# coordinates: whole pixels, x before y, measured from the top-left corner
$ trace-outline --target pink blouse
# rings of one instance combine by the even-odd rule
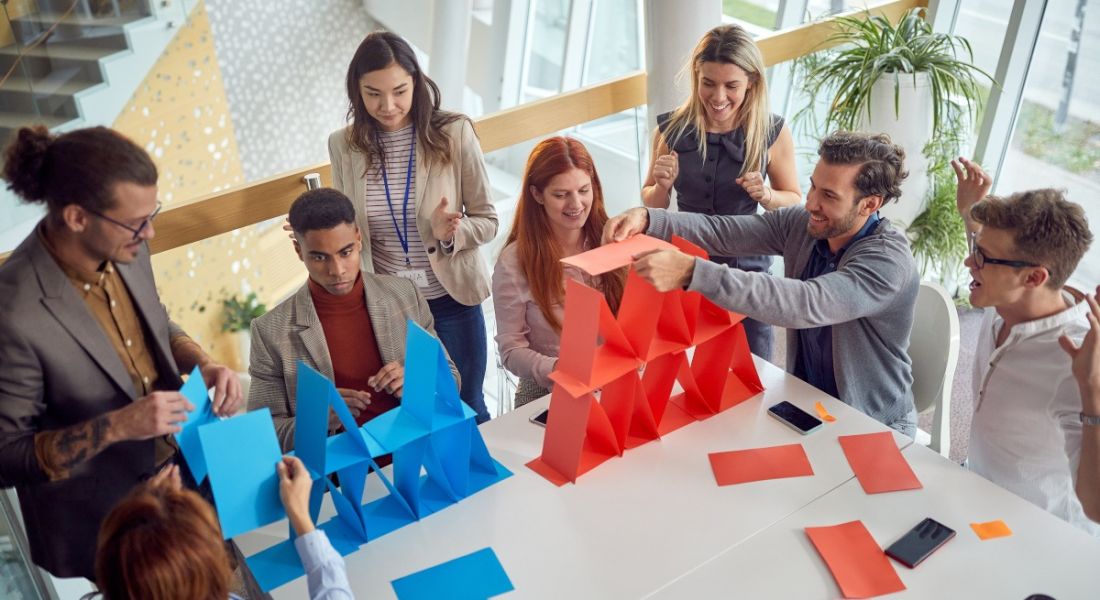
[[[526,277],[519,263],[518,252],[514,244],[510,244],[503,249],[494,269],[492,280],[492,290],[497,332],[495,339],[504,367],[519,377],[532,379],[540,386],[548,389],[553,386],[548,376],[554,369],[559,354],[560,336],[547,321],[538,305],[532,297]],[[563,270],[563,279],[573,279],[594,287],[599,285],[600,278],[589,276],[575,267],[565,266]],[[557,304],[551,309],[560,322],[563,318],[563,305]]]

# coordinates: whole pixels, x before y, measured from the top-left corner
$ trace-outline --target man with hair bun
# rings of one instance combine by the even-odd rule
[[[965,262],[971,276],[970,303],[985,310],[976,343],[972,378],[974,410],[971,426],[968,463],[971,470],[1094,536],[1100,536],[1100,402],[1096,379],[1085,376],[1087,358],[1077,347],[1088,335],[1100,311],[1095,296],[1089,296],[1065,284],[1093,241],[1083,207],[1067,200],[1059,189],[1036,189],[1004,196],[988,196],[993,181],[976,162],[962,158],[952,161],[958,179],[957,206],[967,225],[971,251]],[[1097,331],[1085,345],[1095,353]]]
[[[161,208],[157,198],[157,169],[145,151],[120,134],[99,126],[55,136],[39,126],[21,128],[4,153],[3,179],[26,202],[46,205],[47,214],[0,268],[0,486],[17,488],[34,562],[56,576],[93,578],[96,537],[102,519],[136,484],[179,456],[172,437],[193,407],[178,392],[182,373],[198,365],[206,385],[214,388],[213,407],[218,415],[233,415],[242,405],[241,387],[233,371],[215,362],[169,318],[157,294],[147,243],[155,234],[153,220]]]
[[[662,291],[684,288],[700,292],[722,307],[770,324],[787,328],[787,367],[794,375],[910,437],[916,430],[911,364],[907,351],[919,281],[916,265],[904,236],[877,214],[880,206],[901,196],[900,185],[906,176],[903,150],[884,135],[838,132],[822,140],[805,205],[745,216],[713,216],[637,208],[611,219],[604,228],[604,241],[617,241],[641,232],[666,239],[675,234],[700,245],[710,253],[724,256],[783,255],[786,278],[771,277],[695,258],[674,250],[656,251],[635,257],[634,267],[640,275]]]

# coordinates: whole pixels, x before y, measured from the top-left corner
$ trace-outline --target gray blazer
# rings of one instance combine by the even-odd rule
[[[249,372],[252,378],[248,401],[249,410],[270,408],[282,450],[287,452],[293,449],[295,427],[297,362],[301,360],[330,379],[334,379],[333,368],[323,329],[315,308],[307,282],[295,294],[252,322],[251,327],[252,345]],[[397,277],[362,272],[367,309],[383,363],[398,362],[404,365],[407,319],[411,319],[435,336],[434,319],[426,302],[411,281]],[[451,370],[456,382],[460,381],[458,371],[448,357]]]
[[[444,289],[459,303],[469,306],[480,304],[490,295],[489,274],[478,249],[495,237],[498,227],[498,218],[492,202],[490,185],[480,145],[469,119],[461,118],[444,127],[443,132],[452,142],[452,162],[447,164],[429,161],[419,144],[415,151],[415,206],[416,228],[425,247],[433,272]],[[352,200],[363,241],[361,256],[361,269],[370,273],[374,271],[365,205],[365,157],[349,147],[346,128],[331,133],[328,142],[334,188],[342,192]],[[446,252],[432,233],[430,217],[443,196],[449,199],[449,210],[463,212],[452,250]]]
[[[702,246],[706,251],[725,256],[758,255],[783,255],[786,278],[735,269],[698,259],[689,289],[700,292],[722,307],[770,324],[787,328],[787,369],[797,371],[800,351],[796,329],[832,326],[833,368],[841,400],[887,425],[902,430],[914,425],[908,418],[914,409],[911,362],[907,351],[919,284],[918,270],[905,237],[883,219],[872,233],[852,245],[842,256],[837,271],[802,282],[799,278],[809,261],[815,241],[806,231],[809,214],[801,205],[759,215],[717,217],[649,209],[649,234],[666,239],[675,234]]]
[[[98,529],[104,517],[155,465],[154,440],[118,442],[72,470],[69,478],[50,483],[35,457],[34,440],[35,432],[66,428],[128,405],[138,397],[127,371],[110,342],[58,264],[43,245],[36,231],[27,237],[0,268],[0,486],[17,488],[34,562],[58,577],[94,577],[94,558]],[[157,295],[147,247],[143,246],[133,263],[116,265],[148,334],[159,374],[158,389],[175,389],[183,384],[170,349],[170,337],[179,330],[170,320]]]

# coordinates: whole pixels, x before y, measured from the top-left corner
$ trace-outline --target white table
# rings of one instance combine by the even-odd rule
[[[493,548],[516,588],[509,598],[640,598],[671,585],[687,585],[703,566],[745,546],[747,540],[764,539],[779,524],[854,484],[861,493],[835,436],[890,430],[764,361],[756,362],[766,392],[707,420],[690,425],[608,461],[581,477],[578,484],[557,488],[524,466],[540,453],[544,430],[527,420],[547,405],[546,397],[482,426],[481,430],[492,455],[515,475],[446,509],[367,544],[346,559],[351,585],[359,598],[394,598],[389,581],[488,546]],[[716,486],[707,455],[711,452],[795,443],[802,442],[816,475],[722,487]],[[767,406],[786,399],[812,413],[817,400],[839,419],[808,436],[801,436],[765,414]],[[286,538],[285,521],[237,538],[246,556]],[[821,590],[836,590],[816,555],[797,548],[809,565],[799,576],[820,580]],[[274,591],[274,598],[306,598],[304,577]],[[688,595],[670,592],[664,597],[729,596],[730,586],[704,587]],[[382,493],[381,485],[373,480],[365,496],[370,499]],[[973,518],[1004,518],[1014,525],[1012,515],[1001,512]],[[894,433],[899,448],[912,444],[910,438]],[[898,534],[920,519],[898,516],[906,525]],[[768,589],[766,577],[760,576],[761,589]],[[976,478],[961,472],[967,481]]]
[[[854,479],[649,596],[654,599],[713,597],[720,592],[728,597],[759,598],[839,598],[840,590],[804,532],[804,527],[833,525],[859,519],[882,547],[888,546],[925,517],[931,517],[956,530],[958,534],[914,570],[892,561],[907,590],[888,596],[892,598],[1000,598],[1022,600],[1033,593],[1043,593],[1060,600],[1100,598],[1100,541],[920,445],[913,445],[902,451],[924,486],[921,490],[867,495]],[[968,524],[1001,519],[1014,531],[1010,537],[981,541]]]

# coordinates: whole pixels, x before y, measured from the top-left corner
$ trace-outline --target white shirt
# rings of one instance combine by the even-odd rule
[[[1064,292],[1069,308],[1050,317],[1016,325],[1000,347],[995,347],[996,336],[1005,323],[994,309],[986,309],[977,344],[973,385],[975,404],[969,448],[969,466],[971,470],[1094,536],[1100,536],[1100,526],[1086,517],[1074,490],[1081,447],[1082,425],[1079,418],[1082,406],[1078,386],[1072,375],[1070,360],[1057,341],[1063,332],[1079,343],[1089,328],[1086,315],[1089,309],[1085,301]]]

